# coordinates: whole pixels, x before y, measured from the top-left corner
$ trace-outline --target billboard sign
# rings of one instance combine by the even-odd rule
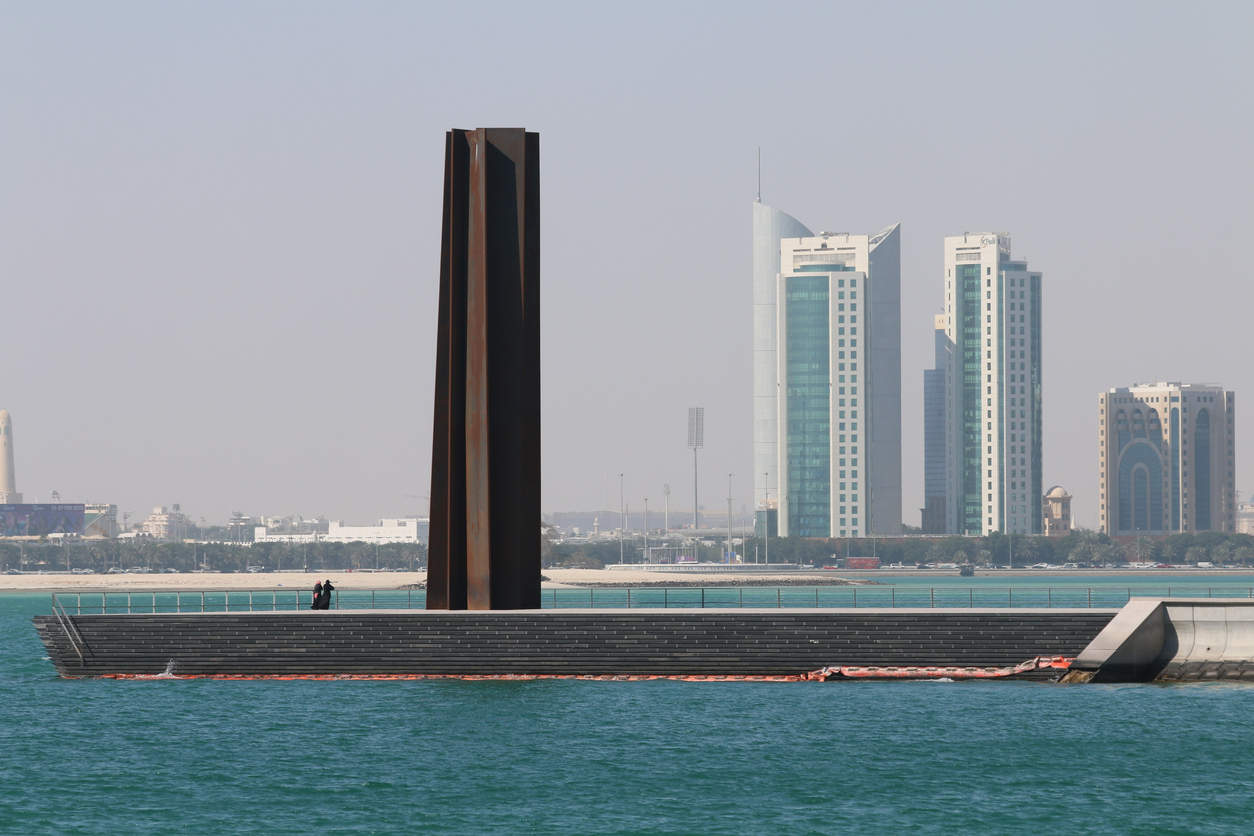
[[[57,533],[82,535],[84,528],[85,504],[0,504],[0,537],[15,537],[22,536],[39,537]]]

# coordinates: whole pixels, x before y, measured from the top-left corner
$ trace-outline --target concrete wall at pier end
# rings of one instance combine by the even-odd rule
[[[1165,599],[1133,599],[1077,657],[1064,681],[1078,682],[1193,681],[1224,680],[1254,681],[1254,599],[1195,599],[1169,598]]]

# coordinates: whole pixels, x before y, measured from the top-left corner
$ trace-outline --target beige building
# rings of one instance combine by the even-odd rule
[[[139,526],[140,530],[149,537],[159,540],[176,540],[180,541],[188,538],[193,532],[192,521],[181,512],[180,506],[176,504],[170,509],[164,506],[154,507],[152,512]]]
[[[1046,494],[1043,500],[1043,534],[1050,537],[1060,537],[1068,535],[1072,530],[1071,504],[1072,496],[1065,491],[1061,486],[1054,486]]]
[[[1234,393],[1215,385],[1158,382],[1111,390],[1099,396],[1100,462],[1100,523],[1102,531],[1111,535],[1165,534],[1180,532],[1212,531],[1234,532],[1236,528]]]
[[[1236,529],[1237,533],[1248,534],[1254,534],[1254,503],[1238,503],[1236,519]]]

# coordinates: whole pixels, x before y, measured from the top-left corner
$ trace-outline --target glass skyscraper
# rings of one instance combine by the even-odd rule
[[[790,216],[758,201],[753,204],[754,390],[754,456],[755,536],[766,536],[768,529],[773,534],[778,531],[777,516],[779,494],[778,449],[778,405],[776,288],[781,266],[781,241],[785,238],[809,237],[814,233]]]
[[[783,215],[759,204],[755,208],[755,299],[774,316],[771,367],[755,361],[755,435],[758,469],[775,477],[759,485],[759,529],[778,511],[777,523],[780,536],[847,537],[901,533],[900,393],[900,285],[899,226],[894,225],[872,236],[819,232],[787,237],[780,231],[770,284],[764,272],[772,264],[764,254],[761,274],[758,260],[768,242],[767,220]],[[766,339],[755,343],[755,360],[765,360]],[[767,331],[755,317],[755,338]],[[774,407],[774,417],[765,416],[766,406]]]
[[[1009,235],[987,232],[945,238],[945,351],[945,412],[945,527],[950,534],[981,535],[996,531],[1038,535],[1042,529],[1041,273],[1029,271],[1025,261],[1012,259]]]

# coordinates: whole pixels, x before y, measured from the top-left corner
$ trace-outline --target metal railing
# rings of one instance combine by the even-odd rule
[[[76,614],[188,613],[223,612],[290,611],[312,608],[313,596],[311,591],[287,590],[206,590],[193,592],[183,591],[53,593],[54,610],[59,606],[66,612],[72,611]],[[374,592],[367,591],[363,593],[366,597],[365,608],[374,608]],[[339,589],[332,594],[332,608],[339,608]],[[412,607],[412,590],[410,594],[400,608]],[[362,602],[355,601],[350,608],[362,608]],[[389,590],[389,594],[396,594],[397,590]],[[403,597],[408,591],[399,591]]]
[[[86,644],[74,620],[60,603],[54,593],[53,600],[53,609],[60,625],[66,634],[68,640],[75,651],[81,664],[85,663],[84,650]]]
[[[543,590],[541,604],[542,609],[690,608],[711,609],[756,608],[1119,608],[1135,597],[1254,598],[1254,587],[917,587],[878,585],[874,586],[596,588]],[[312,592],[293,590],[210,590],[202,591],[53,593],[53,609],[67,632],[78,631],[68,614],[193,613],[224,612],[295,611],[311,609]],[[420,609],[426,606],[424,590],[335,590],[332,607],[338,609]]]

